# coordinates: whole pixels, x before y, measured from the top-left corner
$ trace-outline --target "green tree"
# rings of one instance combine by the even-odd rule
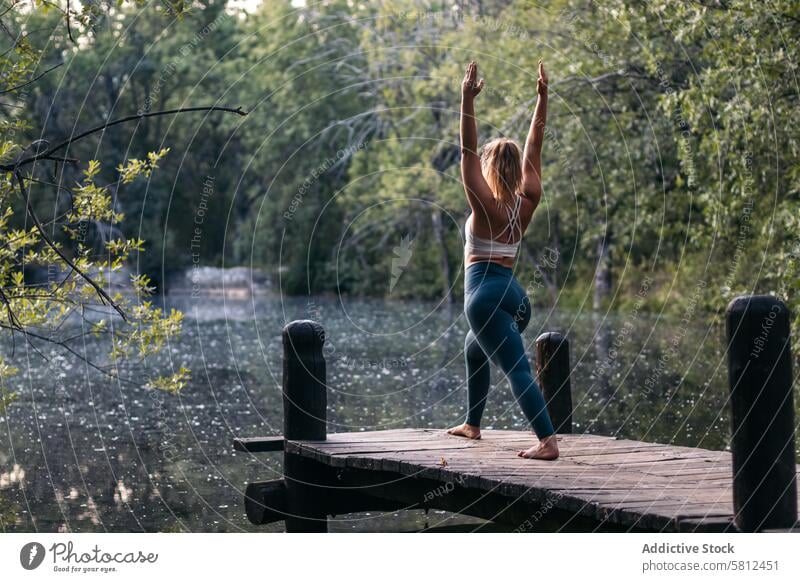
[[[174,310],[164,312],[147,298],[154,291],[148,274],[134,271],[127,294],[109,289],[110,277],[144,250],[144,240],[123,234],[124,201],[138,194],[137,184],[152,180],[169,148],[145,149],[123,147],[114,139],[118,131],[134,122],[141,126],[163,116],[159,112],[138,111],[118,104],[129,74],[124,68],[88,78],[103,80],[103,92],[84,84],[98,51],[107,49],[106,64],[112,48],[125,58],[135,45],[121,31],[112,47],[105,30],[125,30],[115,25],[136,14],[144,19],[182,21],[186,15],[183,3],[165,4],[155,11],[138,12],[127,6],[84,3],[79,11],[48,1],[23,12],[13,0],[0,16],[8,45],[0,58],[0,90],[5,100],[0,106],[0,297],[4,313],[0,326],[10,338],[12,356],[18,341],[24,341],[37,354],[45,344],[54,344],[100,371],[121,381],[138,381],[142,376],[151,387],[177,393],[186,383],[189,371],[181,365],[167,373],[141,374],[146,361],[181,331],[182,314]],[[102,361],[89,360],[80,350],[80,340],[88,333],[107,338],[108,352]],[[5,362],[5,353],[0,359],[3,407],[12,398],[5,389],[5,379],[16,370]],[[55,83],[74,79],[77,72],[84,85],[66,83],[63,87]],[[120,147],[109,148],[94,139],[103,136]],[[225,108],[201,107],[207,113]],[[82,87],[89,99],[77,98]],[[143,153],[130,155],[136,149]]]

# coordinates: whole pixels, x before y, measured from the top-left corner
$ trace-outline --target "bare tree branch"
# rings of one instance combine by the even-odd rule
[[[57,339],[52,338],[24,329],[18,330],[25,336],[29,343],[41,356],[47,360],[46,356],[31,343],[30,337],[38,340],[56,345],[66,350],[95,370],[113,379],[132,385],[140,385],[135,381],[111,373],[105,368],[94,362],[84,355],[62,341]],[[0,328],[5,329],[10,329],[8,325],[0,323]]]
[[[119,124],[153,117],[203,111],[210,112],[217,111],[233,113],[243,116],[247,115],[240,106],[236,109],[218,106],[209,106],[205,107],[191,107],[137,114],[113,120],[80,133],[42,152],[17,161],[13,164],[0,165],[0,170],[5,171],[16,172],[19,167],[44,159],[53,159],[53,154],[75,142]]]
[[[4,90],[0,91],[0,95],[10,93],[25,87],[35,82],[46,75],[50,72],[58,68],[63,65],[63,63],[59,63],[53,66],[36,76],[36,77],[14,87]]]
[[[65,15],[68,36],[70,40],[73,44],[77,44],[73,35],[71,26],[70,11],[70,0],[66,0],[66,9],[64,13]]]

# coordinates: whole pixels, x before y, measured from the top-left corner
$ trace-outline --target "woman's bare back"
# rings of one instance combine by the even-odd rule
[[[471,222],[472,231],[475,236],[485,239],[510,244],[516,243],[522,239],[532,219],[536,206],[534,202],[524,196],[517,194],[521,200],[519,214],[519,229],[508,229],[508,215],[505,209],[498,207],[493,208],[487,207],[484,212],[480,211],[473,211]],[[515,258],[509,257],[497,257],[491,258],[478,255],[470,255],[464,258],[467,265],[477,262],[489,260],[507,267],[513,267]]]

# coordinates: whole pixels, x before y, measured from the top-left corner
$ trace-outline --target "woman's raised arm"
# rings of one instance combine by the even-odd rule
[[[539,62],[537,88],[538,98],[525,145],[523,157],[523,193],[538,206],[542,193],[541,172],[541,155],[544,137],[544,131],[546,123],[548,91],[548,80],[541,59]]]
[[[480,159],[477,152],[478,145],[477,130],[474,108],[474,99],[480,92],[484,85],[484,80],[477,81],[477,65],[473,60],[467,67],[462,85],[462,94],[460,124],[461,154],[461,165],[462,179],[469,204],[474,212],[481,208],[485,212],[487,203],[493,199],[491,190],[484,178],[481,170]]]

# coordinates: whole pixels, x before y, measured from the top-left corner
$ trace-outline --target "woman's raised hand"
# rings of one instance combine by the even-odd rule
[[[484,86],[484,79],[477,80],[477,64],[473,61],[468,64],[466,69],[464,78],[462,82],[462,95],[467,97],[474,98],[479,94]]]
[[[542,95],[547,93],[548,83],[548,78],[545,72],[542,59],[538,60],[538,73],[539,75],[537,83],[537,90],[538,94]]]

